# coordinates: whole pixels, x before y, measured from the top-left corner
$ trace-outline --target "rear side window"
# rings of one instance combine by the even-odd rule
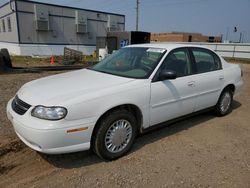
[[[205,49],[195,48],[193,48],[192,51],[196,64],[197,69],[197,73],[203,73],[217,70],[221,69],[221,63],[219,57],[217,55],[210,51]]]

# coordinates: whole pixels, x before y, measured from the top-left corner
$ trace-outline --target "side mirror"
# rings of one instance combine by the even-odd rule
[[[159,80],[164,81],[162,80],[176,79],[177,77],[177,73],[175,71],[169,70],[162,70],[159,75]]]

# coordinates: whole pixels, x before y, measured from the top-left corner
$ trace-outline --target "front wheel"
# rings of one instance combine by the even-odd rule
[[[227,89],[226,89],[222,92],[220,97],[215,107],[216,113],[218,116],[222,116],[226,115],[231,112],[232,108],[233,97],[233,93],[229,88]]]
[[[126,154],[131,148],[133,144],[137,134],[137,122],[134,116],[129,112],[125,110],[118,110],[120,111],[115,111],[109,114],[101,120],[96,131],[95,131],[92,145],[93,149],[96,153],[96,154],[102,158],[109,160],[113,160],[122,156]]]

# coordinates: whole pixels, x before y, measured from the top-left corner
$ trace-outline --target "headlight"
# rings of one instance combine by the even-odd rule
[[[41,119],[52,120],[59,120],[63,118],[67,115],[67,109],[63,107],[56,107],[58,106],[53,107],[37,106],[32,110],[31,115],[33,116]]]

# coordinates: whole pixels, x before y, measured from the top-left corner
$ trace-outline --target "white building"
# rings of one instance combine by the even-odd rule
[[[108,31],[125,31],[125,16],[123,15],[105,12],[69,7],[23,0],[13,0],[1,6],[0,7],[0,48],[9,48],[10,53],[18,55],[62,55],[64,47],[67,47],[82,51],[85,54],[91,54],[96,48],[96,37],[106,37]]]

